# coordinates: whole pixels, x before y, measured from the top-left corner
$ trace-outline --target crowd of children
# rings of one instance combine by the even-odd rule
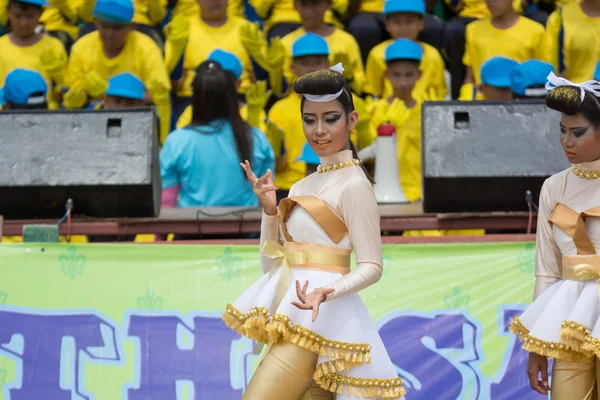
[[[293,184],[313,170],[316,160],[305,143],[300,112],[300,97],[290,90],[293,80],[307,73],[342,62],[344,75],[352,89],[359,120],[351,139],[359,150],[375,141],[380,124],[394,123],[398,137],[398,164],[402,189],[411,202],[421,198],[421,106],[424,101],[449,99],[470,100],[504,100],[545,96],[543,85],[550,70],[575,82],[600,78],[600,0],[248,0],[20,0],[0,0],[0,105],[4,108],[92,109],[154,105],[160,122],[161,164],[165,189],[176,187],[179,201],[168,191],[165,206],[250,205],[252,189],[242,184],[242,169],[235,165],[245,156],[258,161],[260,172],[271,170],[281,197],[286,195]],[[210,179],[208,158],[233,163],[226,179]],[[224,136],[212,143],[193,138],[209,133]],[[233,106],[223,113],[213,110],[221,97],[221,104]],[[230,88],[236,95],[235,105],[223,97]],[[207,196],[207,187],[219,196]],[[245,121],[245,131],[237,122]],[[225,191],[215,185],[230,186]],[[209,86],[220,93],[210,93]]]

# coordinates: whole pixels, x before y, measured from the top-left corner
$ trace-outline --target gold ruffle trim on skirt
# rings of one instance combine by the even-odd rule
[[[575,345],[574,337],[570,336],[571,330],[565,328],[565,321],[561,330],[561,342],[547,342],[531,336],[528,329],[524,327],[519,318],[515,317],[510,321],[509,329],[512,333],[516,334],[523,343],[523,349],[546,357],[569,361],[579,361],[588,358],[587,351],[582,350],[580,345]]]
[[[222,318],[227,325],[238,333],[258,342],[267,343],[271,340],[276,343],[282,340],[290,342],[319,355],[334,358],[333,360],[318,364],[314,376],[315,382],[324,389],[341,395],[345,392],[350,396],[374,397],[388,399],[397,399],[405,395],[401,378],[381,379],[365,379],[350,377],[340,373],[363,363],[371,363],[370,354],[371,346],[367,344],[359,344],[329,340],[312,331],[292,322],[288,317],[282,314],[275,314],[271,316],[266,308],[256,307],[249,310],[247,314],[242,313],[229,303]]]

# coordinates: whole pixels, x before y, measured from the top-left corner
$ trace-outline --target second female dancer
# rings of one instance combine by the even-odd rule
[[[263,209],[261,232],[261,263],[264,275],[232,304],[228,305],[223,318],[228,325],[244,336],[268,345],[267,352],[253,376],[243,396],[244,400],[290,400],[370,398],[397,399],[403,396],[405,391],[374,324],[358,292],[378,281],[382,274],[382,248],[378,208],[371,183],[350,140],[350,134],[358,120],[350,90],[338,66],[308,74],[294,82],[294,92],[302,97],[301,106],[303,129],[308,143],[320,158],[318,170],[294,185],[278,207],[271,172],[259,178],[254,175],[247,161],[243,166]],[[355,252],[357,267],[350,269],[351,251]]]
[[[540,198],[536,247],[536,273],[535,300],[520,317],[513,319],[510,329],[524,341],[523,348],[530,352],[527,371],[532,389],[542,394],[550,392],[552,400],[586,400],[599,399],[600,361],[600,192],[600,83],[592,81],[581,84],[572,83],[551,73],[547,88],[552,89],[545,101],[549,108],[561,112],[560,135],[561,143],[566,155],[573,166],[549,178],[543,185]],[[548,358],[554,358],[551,385],[548,378]]]

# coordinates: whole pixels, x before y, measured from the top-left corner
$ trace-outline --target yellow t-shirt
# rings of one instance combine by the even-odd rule
[[[133,22],[135,23],[153,26],[160,24],[164,18],[166,14],[167,0],[134,0],[134,11]],[[150,5],[150,1],[154,1],[156,3],[153,8],[151,13]]]
[[[51,0],[49,1],[50,6],[45,8],[43,13],[39,21],[44,26],[46,31],[62,31],[67,33],[73,40],[77,39],[79,32],[78,26],[76,25],[78,21],[77,9],[78,5],[76,0]]]
[[[383,5],[384,1],[382,0],[363,0],[361,3],[360,8],[360,12],[378,13],[382,13],[383,11]]]
[[[180,129],[188,125],[192,122],[193,110],[191,105],[185,108],[185,109],[177,121],[176,128]],[[266,114],[263,109],[261,112],[260,119],[261,121],[260,126],[256,127],[258,129],[262,131],[263,133],[266,132],[266,129],[264,121],[267,119]],[[239,108],[240,115],[244,121],[247,121],[248,113],[248,108],[246,104]]]
[[[252,66],[250,58],[242,44],[240,36],[240,31],[241,27],[249,22],[238,17],[229,17],[227,22],[222,27],[213,27],[206,24],[198,16],[190,19],[190,26],[189,39],[184,54],[184,83],[177,96],[183,97],[192,95],[192,84],[196,74],[195,70],[201,63],[205,61],[213,50],[220,49],[234,53],[240,60],[244,68],[241,78],[242,83],[240,90],[243,94],[252,81]]]
[[[276,102],[269,111],[267,119],[284,132],[284,146],[286,151],[287,163],[284,169],[275,173],[275,185],[284,190],[289,190],[293,184],[306,176],[306,166],[304,162],[295,161],[301,155],[302,149],[306,140],[303,130],[303,126],[302,117],[300,112],[301,96],[293,93],[283,99]]]
[[[186,15],[190,17],[196,17],[200,14],[200,10],[198,5],[197,0],[178,0],[172,14],[172,18],[177,15],[181,14]],[[228,14],[234,16],[245,18],[244,4],[243,0],[229,0],[228,7]]]
[[[420,98],[420,94],[429,93],[430,90],[434,90],[437,98],[442,99],[446,96],[447,92],[446,83],[444,73],[445,68],[443,60],[438,50],[428,44],[423,42],[419,42],[423,49],[423,56],[420,67],[422,74],[413,91],[413,97]],[[377,97],[385,98],[392,95],[393,89],[389,81],[384,75],[387,67],[385,60],[385,50],[394,41],[390,39],[375,46],[370,52],[367,59],[366,70],[366,92]]]
[[[275,24],[283,22],[301,24],[301,19],[299,14],[295,9],[293,0],[249,0],[250,5],[254,8],[258,16],[264,20],[264,29],[266,33]],[[331,9],[326,11],[324,18],[325,22],[336,26],[343,29],[343,25],[335,16]],[[348,4],[348,0],[334,0],[332,8],[337,10],[343,14]]]
[[[331,35],[324,37],[328,45],[330,54],[329,58],[333,66],[335,55],[339,53],[345,53],[349,55],[350,60],[354,62],[354,77],[350,85],[353,91],[360,93],[363,89],[365,84],[365,73],[359,46],[354,37],[345,31],[337,28],[336,27]],[[286,79],[290,84],[294,82],[295,77],[290,68],[293,43],[299,38],[307,32],[301,27],[290,33],[282,38],[282,43],[286,51],[284,63],[284,75]]]
[[[485,0],[445,0],[448,5],[453,9],[455,9],[455,5],[459,3],[459,14],[461,17],[480,18],[486,18],[491,16],[490,12],[485,3]],[[523,8],[522,4],[522,0],[513,0],[513,8],[516,12],[521,13]]]
[[[35,44],[30,46],[24,47],[14,45],[7,34],[0,38],[0,87],[3,87],[6,75],[16,68],[21,68],[33,70],[39,72],[45,79],[48,86],[48,105],[50,109],[56,109],[59,107],[52,90],[52,82],[50,77],[45,71],[40,57],[43,50],[47,48],[54,48],[53,52],[59,56],[61,64],[66,65],[67,57],[63,44],[57,39],[44,34],[40,40]]]
[[[592,18],[584,14],[579,3],[571,3],[552,13],[547,22],[547,29],[544,41],[544,59],[553,65],[558,72],[567,79],[577,83],[593,79],[595,68],[600,56],[600,18]],[[562,34],[563,38],[563,47],[559,48],[559,38]]]
[[[80,39],[73,45],[65,79],[66,86],[70,88],[85,88],[84,81],[85,75],[91,71],[96,73],[107,82],[113,76],[120,73],[129,72],[140,78],[151,95],[156,106],[160,120],[160,135],[162,143],[170,131],[171,115],[170,92],[170,79],[165,66],[160,49],[152,39],[144,34],[134,31],[129,34],[124,48],[117,57],[109,59],[105,56],[99,34],[96,30]],[[101,99],[99,98],[91,98],[89,102]]]
[[[512,59],[520,63],[532,59],[541,59],[543,55],[542,46],[544,35],[544,26],[525,17],[519,17],[518,21],[509,29],[496,29],[488,18],[473,22],[466,27],[466,45],[463,60],[464,65],[472,68],[473,76],[476,84],[480,84],[480,70],[483,63],[491,57],[500,56]]]
[[[421,103],[417,102],[415,106],[408,110],[409,115],[406,121],[401,125],[396,125],[396,134],[398,165],[401,186],[404,193],[408,200],[412,202],[421,199]],[[389,106],[388,99],[378,99],[371,105],[372,123],[372,131],[376,134],[378,127],[377,125],[382,119],[375,116],[384,114]]]

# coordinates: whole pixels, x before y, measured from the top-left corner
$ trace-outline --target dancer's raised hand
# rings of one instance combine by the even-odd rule
[[[258,179],[251,169],[249,161],[245,159],[245,163],[240,163],[240,166],[244,169],[247,178],[252,185],[254,193],[258,199],[261,206],[267,215],[277,215],[277,201],[275,191],[279,188],[273,185],[272,171],[268,169],[267,173]]]
[[[301,303],[293,301],[291,304],[303,310],[313,310],[312,315],[312,322],[316,321],[318,315],[320,304],[326,300],[327,296],[336,290],[332,288],[316,288],[309,294],[306,293],[308,286],[309,281],[306,281],[302,289],[300,289],[300,285],[298,281],[296,281],[296,289],[298,297]]]

